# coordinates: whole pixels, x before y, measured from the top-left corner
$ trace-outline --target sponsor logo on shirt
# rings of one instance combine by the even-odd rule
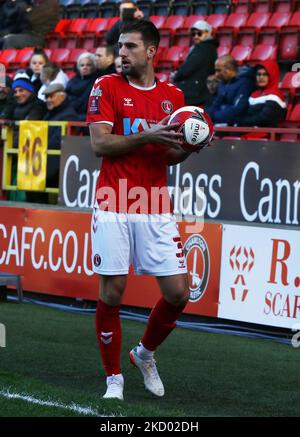
[[[140,118],[136,118],[132,121],[132,123],[130,118],[123,118],[123,123],[124,135],[129,135],[131,134],[140,132],[150,128],[153,125],[157,124],[158,122],[151,120],[152,121],[148,121],[145,119]]]
[[[90,102],[89,109],[89,113],[91,114],[95,114],[99,113],[99,97],[92,97],[92,98]]]
[[[100,97],[102,96],[102,89],[98,88],[94,88],[91,93],[91,96],[95,96]]]

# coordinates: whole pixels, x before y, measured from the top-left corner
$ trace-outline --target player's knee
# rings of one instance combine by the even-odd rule
[[[174,292],[170,298],[169,300],[171,304],[172,304],[175,306],[183,306],[183,307],[188,303],[189,297],[189,289],[185,286],[181,287],[178,287],[178,289],[174,291]]]
[[[115,306],[121,304],[122,298],[126,285],[126,279],[119,277],[105,277],[107,278],[102,278],[101,283],[101,287],[100,296],[103,301],[109,305]]]

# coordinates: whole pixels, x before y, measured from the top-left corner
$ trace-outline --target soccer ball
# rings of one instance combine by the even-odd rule
[[[168,121],[168,125],[175,123],[181,123],[177,131],[182,133],[184,142],[182,146],[186,151],[198,151],[208,146],[213,136],[213,125],[210,117],[206,114],[202,108],[194,106],[185,106],[175,111],[170,117]]]

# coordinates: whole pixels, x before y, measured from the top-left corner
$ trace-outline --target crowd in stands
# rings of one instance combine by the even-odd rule
[[[201,19],[192,24],[190,31],[192,43],[186,57],[176,71],[172,72],[168,79],[184,92],[186,104],[203,106],[210,115],[216,126],[248,126],[275,127],[285,119],[287,105],[283,96],[279,90],[279,69],[276,61],[261,62],[257,65],[239,67],[238,62],[230,55],[217,56],[218,40],[214,36],[214,30],[210,24]],[[1,88],[0,99],[0,119],[22,120],[20,119],[46,120],[85,121],[88,98],[94,82],[98,76],[121,71],[121,58],[117,56],[117,42],[123,23],[143,18],[143,12],[130,0],[122,0],[119,7],[120,17],[106,33],[106,44],[88,52],[80,53],[73,72],[66,74],[56,63],[49,61],[46,50],[38,48],[33,52],[27,69],[16,72],[13,78],[6,76],[6,86]],[[1,34],[1,43],[3,47],[20,48],[24,41],[28,46],[28,40],[40,43],[39,47],[44,46],[44,38],[49,29],[44,26],[46,14],[48,23],[53,27],[53,21],[57,20],[57,2],[40,0],[39,2],[11,1],[0,3],[0,13],[4,19]],[[34,30],[37,15],[39,33]]]

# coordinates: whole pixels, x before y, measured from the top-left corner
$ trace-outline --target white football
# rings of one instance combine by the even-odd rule
[[[186,106],[176,110],[170,117],[168,121],[168,125],[175,123],[180,123],[179,129],[177,130],[183,134],[183,142],[184,140],[183,148],[187,150],[191,151],[199,150],[209,145],[209,143],[213,136],[213,125],[210,117],[206,114],[202,108],[194,106]]]

